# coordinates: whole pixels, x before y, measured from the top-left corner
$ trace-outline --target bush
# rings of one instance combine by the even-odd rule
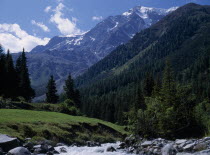
[[[65,103],[67,102],[65,102],[60,105],[60,109],[59,112],[71,115],[80,115],[80,113],[79,109],[74,106],[69,106],[68,103],[70,102]]]
[[[210,102],[207,100],[204,101],[196,106],[195,111],[195,116],[198,123],[200,123],[200,127],[201,125],[204,131],[205,131],[207,136],[209,136],[210,134]]]
[[[64,101],[64,105],[65,104],[69,106],[75,106],[75,104],[73,100],[69,99],[68,99]]]

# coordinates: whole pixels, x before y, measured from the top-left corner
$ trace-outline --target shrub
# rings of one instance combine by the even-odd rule
[[[69,106],[75,106],[75,104],[73,100],[69,99],[68,99],[64,101],[64,105],[65,104]]]

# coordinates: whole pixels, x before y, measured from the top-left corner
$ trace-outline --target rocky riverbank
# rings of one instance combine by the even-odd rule
[[[174,141],[172,141],[160,138],[156,139],[146,140],[142,138],[138,137],[135,137],[131,135],[132,136],[127,137],[124,142],[121,143],[119,149],[125,149],[128,153],[132,153],[142,155],[210,155],[210,137],[206,137],[202,139],[178,139]]]
[[[23,141],[21,141],[17,138],[15,138],[2,134],[0,134],[0,155],[8,154],[9,155],[29,155],[33,153],[34,154],[49,154],[47,155],[59,154],[59,152],[55,150],[55,147],[58,146],[65,145],[63,144],[55,144],[54,142],[50,141],[34,142],[30,142],[30,140],[32,139],[28,138]],[[60,151],[64,151],[66,150],[62,150]]]
[[[68,146],[62,143],[56,143],[52,141],[48,140],[32,142],[31,139],[32,138],[28,138],[23,141],[22,141],[17,138],[11,137],[7,135],[1,134],[0,135],[0,155],[6,155],[4,154],[11,155],[29,155],[34,154],[32,155],[43,154],[50,155],[63,153],[67,153],[67,150]],[[98,142],[95,142],[87,141],[84,145],[88,147],[95,147],[100,146],[102,145]],[[77,143],[71,145],[72,147],[74,146],[79,147],[82,145]]]
[[[70,154],[69,150],[79,150],[86,151],[82,149],[90,150],[91,147],[95,147],[98,154],[106,154],[106,152],[114,152],[122,154],[126,154],[149,155],[210,155],[210,137],[206,137],[201,139],[178,139],[173,141],[160,138],[148,140],[139,137],[131,136],[125,138],[124,142],[113,144],[115,145],[110,145],[105,149],[100,143],[88,141],[81,148],[81,145],[75,143],[70,146],[68,146],[62,143],[56,143],[52,141],[46,140],[42,141],[32,142],[30,138],[25,139],[24,141],[20,141],[19,139],[7,136],[7,135],[0,134],[0,155],[8,154],[9,155],[30,155],[43,154],[50,155],[63,153]]]

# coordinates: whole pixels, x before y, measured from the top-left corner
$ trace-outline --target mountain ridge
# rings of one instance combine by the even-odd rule
[[[68,37],[62,37],[56,36],[51,39],[47,45],[43,46],[38,46],[33,49],[30,53],[27,53],[29,66],[29,70],[31,75],[32,82],[32,86],[38,91],[37,95],[39,96],[43,94],[45,89],[44,86],[47,82],[50,75],[54,75],[57,83],[59,92],[60,93],[62,92],[63,86],[64,81],[68,73],[71,73],[73,77],[76,77],[84,72],[91,66],[106,56],[118,46],[125,43],[131,39],[138,32],[144,29],[157,22],[167,14],[174,10],[176,8],[168,9],[156,9],[145,7],[143,7],[144,11],[141,11],[142,7],[135,7],[133,12],[128,15],[123,15],[111,16],[99,23],[91,30],[81,35],[72,36]],[[139,12],[143,12],[140,17]]]
[[[161,77],[165,65],[165,61],[169,59],[172,67],[174,71],[175,79],[183,85],[188,85],[192,86],[193,93],[199,94],[197,98],[208,97],[208,89],[210,85],[207,80],[210,76],[208,63],[209,59],[210,43],[210,6],[204,6],[193,4],[188,4],[178,9],[147,29],[140,32],[130,41],[127,44],[120,46],[102,60],[90,67],[88,71],[76,79],[76,85],[81,90],[83,97],[83,109],[85,114],[99,118],[116,122],[120,121],[120,116],[119,119],[117,114],[127,112],[136,101],[138,94],[138,87],[142,86],[144,79],[148,72],[152,74],[157,80],[157,77]],[[111,106],[115,111],[113,115],[108,111],[102,111],[107,108],[108,110]],[[111,116],[115,115],[114,118],[107,118],[104,114]],[[199,91],[196,87],[199,83],[200,86]],[[98,110],[97,114],[92,112]],[[99,108],[103,106],[103,110]],[[204,62],[208,62],[205,65]]]

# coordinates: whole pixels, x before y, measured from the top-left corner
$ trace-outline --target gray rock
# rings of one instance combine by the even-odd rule
[[[67,151],[68,150],[64,147],[61,147],[60,150],[61,153],[66,153]]]
[[[145,141],[145,142],[140,145],[144,147],[145,147],[149,146],[153,144],[152,141]]]
[[[106,151],[109,152],[115,152],[117,150],[113,147],[111,146],[109,147],[108,147]]]
[[[126,144],[124,142],[119,145],[119,149],[125,149],[126,148]]]
[[[199,153],[195,155],[210,155],[210,148],[209,150],[205,150],[198,152]]]
[[[56,147],[60,146],[64,146],[66,145],[62,143],[58,143],[57,142]]]
[[[182,148],[186,146],[188,144],[185,143],[183,143],[178,146],[181,148]]]
[[[23,147],[19,147],[15,148],[9,151],[8,154],[9,155],[31,155],[31,154],[28,149],[27,149]]]
[[[192,144],[189,144],[182,148],[186,151],[192,151],[192,150],[195,145],[195,143],[190,143]]]
[[[38,154],[42,153],[46,154],[45,153],[52,151],[54,151],[54,147],[50,146],[52,145],[44,144],[40,144],[42,145],[38,145],[34,147],[35,151],[34,149],[34,153]]]
[[[205,136],[204,141],[209,141],[210,139],[210,137],[206,137]]]
[[[8,152],[10,150],[19,146],[19,140],[17,138],[13,138],[3,134],[0,134],[0,146],[3,150],[4,152]]]
[[[197,151],[206,150],[207,148],[207,144],[205,143],[198,143],[200,144],[196,144],[193,149],[193,150],[197,152]]]
[[[35,149],[40,148],[41,148],[41,145],[35,145],[33,148]]]
[[[178,145],[188,142],[187,141],[186,139],[185,139],[178,139],[174,142]]]
[[[55,150],[54,151],[50,151],[45,154],[49,155],[59,154],[59,152]]]
[[[42,152],[41,150],[41,153],[47,153],[49,150],[49,146],[46,144],[42,144],[40,148],[41,148]]]
[[[88,147],[101,146],[101,144],[97,142],[87,141],[86,144]]]
[[[35,154],[39,154],[43,153],[41,148],[36,148],[33,153]]]
[[[23,147],[24,147],[30,150],[33,149],[34,145],[32,142],[28,142],[24,144],[23,143]]]
[[[161,151],[162,155],[176,155],[177,151],[173,146],[173,144],[168,144],[164,146]]]

